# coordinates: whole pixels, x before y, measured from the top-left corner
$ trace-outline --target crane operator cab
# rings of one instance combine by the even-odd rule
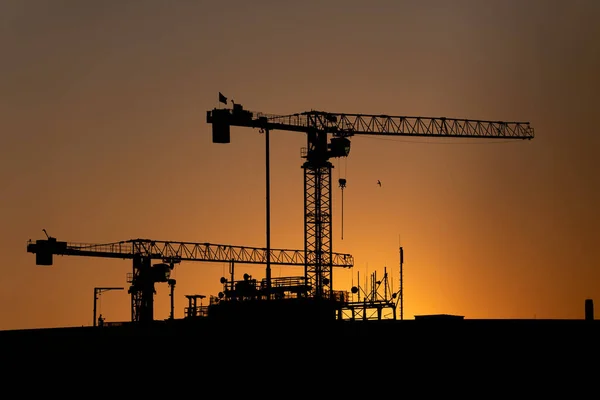
[[[329,150],[329,157],[346,157],[349,155],[350,147],[350,140],[344,137],[333,137],[330,142],[328,146]]]

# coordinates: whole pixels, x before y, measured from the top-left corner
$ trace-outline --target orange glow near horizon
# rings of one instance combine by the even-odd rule
[[[600,183],[596,152],[600,145],[596,120],[599,56],[589,44],[600,36],[600,2],[581,1],[575,6],[555,1],[473,1],[443,2],[377,1],[368,7],[356,1],[296,4],[184,2],[167,3],[150,0],[141,8],[132,4],[28,1],[2,3],[3,79],[1,169],[2,182],[0,244],[4,258],[0,286],[0,329],[92,325],[93,287],[125,287],[101,295],[99,310],[108,321],[129,321],[131,308],[125,275],[131,271],[131,261],[55,255],[53,267],[35,266],[35,256],[26,252],[26,241],[45,238],[42,229],[63,242],[107,243],[136,238],[265,247],[265,142],[258,130],[232,127],[230,144],[213,144],[205,112],[219,106],[218,91],[252,111],[283,115],[315,109],[335,112],[463,118],[531,122],[537,136],[531,141],[353,137],[349,158],[332,160],[333,251],[354,255],[353,270],[334,269],[334,290],[346,290],[387,269],[396,290],[399,284],[399,246],[404,248],[404,316],[445,313],[474,318],[583,318],[585,298],[600,302],[600,272],[596,248],[600,233]],[[303,179],[300,149],[307,144],[303,133],[271,132],[271,248],[303,249]],[[220,277],[228,275],[227,263],[185,262],[175,267],[175,317],[182,318],[187,294],[218,295]],[[168,284],[156,285],[155,319],[168,318],[170,305]],[[259,279],[265,277],[265,267],[236,264],[236,278],[248,273]],[[273,266],[272,276],[303,275],[302,268]],[[343,238],[340,178],[344,178]]]

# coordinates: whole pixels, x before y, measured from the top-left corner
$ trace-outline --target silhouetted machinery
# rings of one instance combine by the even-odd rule
[[[534,131],[528,122],[501,122],[463,119],[332,113],[320,111],[311,111],[287,115],[271,115],[244,110],[241,104],[234,104],[232,109],[215,109],[207,112],[207,122],[212,124],[212,139],[214,143],[230,143],[230,126],[257,128],[266,134],[267,152],[267,211],[269,210],[269,169],[268,140],[271,129],[307,133],[307,146],[301,149],[304,174],[304,250],[279,250],[270,248],[269,217],[267,212],[267,248],[259,248],[199,243],[159,241],[146,239],[136,239],[105,244],[84,244],[61,242],[52,237],[27,243],[27,251],[36,254],[37,265],[52,265],[54,255],[63,255],[133,259],[133,271],[130,278],[131,309],[132,321],[145,322],[153,320],[153,308],[154,284],[167,281],[173,290],[175,281],[169,278],[174,265],[182,261],[208,261],[231,262],[231,279],[222,278],[223,288],[212,314],[217,317],[232,318],[262,315],[268,317],[289,315],[293,318],[305,316],[313,319],[320,316],[331,317],[333,312],[350,311],[350,318],[368,319],[367,309],[374,309],[378,318],[385,308],[396,308],[396,296],[379,298],[375,289],[382,285],[379,280],[361,302],[350,302],[346,292],[333,290],[333,267],[352,267],[354,261],[351,255],[332,252],[331,158],[348,157],[350,149],[350,137],[354,135],[393,136],[414,136],[444,138],[534,139]],[[242,281],[235,281],[233,274],[233,263],[267,264],[266,278],[259,282],[247,274]],[[270,264],[304,266],[304,276],[273,279],[270,274]],[[202,299],[203,295],[189,295],[190,306],[186,310],[189,316],[198,315],[196,299]],[[339,184],[343,188],[347,182],[343,178]],[[286,301],[256,301],[279,299]],[[153,266],[152,260],[162,261]]]
[[[153,301],[156,283],[167,282],[171,287],[171,318],[173,318],[173,290],[176,282],[169,277],[175,265],[183,261],[230,262],[233,281],[233,263],[252,264],[265,264],[267,249],[261,248],[204,243],[164,241],[145,239],[135,239],[103,244],[68,243],[47,235],[47,239],[27,242],[27,252],[36,254],[36,265],[48,266],[52,265],[54,255],[128,259],[133,260],[133,272],[128,274],[129,292],[131,296],[131,318],[133,322],[147,322],[153,320]],[[304,252],[300,250],[270,249],[270,260],[273,265],[305,266]],[[353,267],[353,257],[349,254],[334,253],[332,260],[333,266],[348,268]],[[250,295],[248,284],[247,287],[237,287],[240,294],[233,297]],[[194,307],[196,298],[202,298],[202,295],[194,295]],[[162,261],[152,265],[152,260]]]
[[[332,243],[332,220],[331,175],[332,165],[329,160],[338,157],[348,157],[350,149],[350,137],[354,135],[389,136],[411,136],[447,138],[518,139],[534,139],[534,131],[529,122],[502,122],[466,119],[397,116],[337,113],[318,111],[311,111],[287,115],[273,115],[245,110],[241,104],[234,104],[232,109],[224,108],[207,111],[207,123],[212,124],[212,143],[230,143],[230,126],[257,128],[266,135],[267,151],[269,131],[278,130],[307,133],[307,147],[301,149],[301,157],[306,160],[302,166],[304,173],[304,250],[306,254],[305,276],[313,298],[330,298],[334,295],[332,273],[333,262]],[[347,183],[343,178],[340,182],[341,188]],[[268,152],[267,154],[267,177],[268,173]]]

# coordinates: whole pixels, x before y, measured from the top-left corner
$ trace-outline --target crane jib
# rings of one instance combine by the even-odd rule
[[[137,255],[142,255],[149,258],[177,263],[183,261],[230,262],[261,265],[265,264],[266,258],[266,249],[262,248],[205,243],[179,242],[144,239],[135,239],[105,244],[69,243],[62,241],[58,241],[54,238],[31,241],[27,242],[27,252],[36,254],[36,265],[48,266],[53,265],[53,255],[76,256],[121,259],[132,259]],[[304,266],[310,263],[311,255],[306,256],[304,251],[288,249],[271,249],[271,261],[272,265],[293,266]],[[352,268],[354,263],[353,256],[349,254],[333,252],[332,257],[332,267]]]
[[[519,139],[534,139],[534,130],[529,122],[512,122],[442,117],[418,117],[358,114],[330,113],[319,111],[314,111],[284,115],[274,115],[244,110],[242,106],[236,104],[233,109],[215,109],[207,112],[207,122],[213,124],[213,143],[230,143],[230,126],[238,126],[300,132],[315,131],[341,137],[357,135],[410,136],[440,137],[486,138]]]

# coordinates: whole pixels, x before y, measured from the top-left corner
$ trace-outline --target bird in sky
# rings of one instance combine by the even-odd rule
[[[381,183],[379,179],[377,182],[377,183],[381,188]]]

